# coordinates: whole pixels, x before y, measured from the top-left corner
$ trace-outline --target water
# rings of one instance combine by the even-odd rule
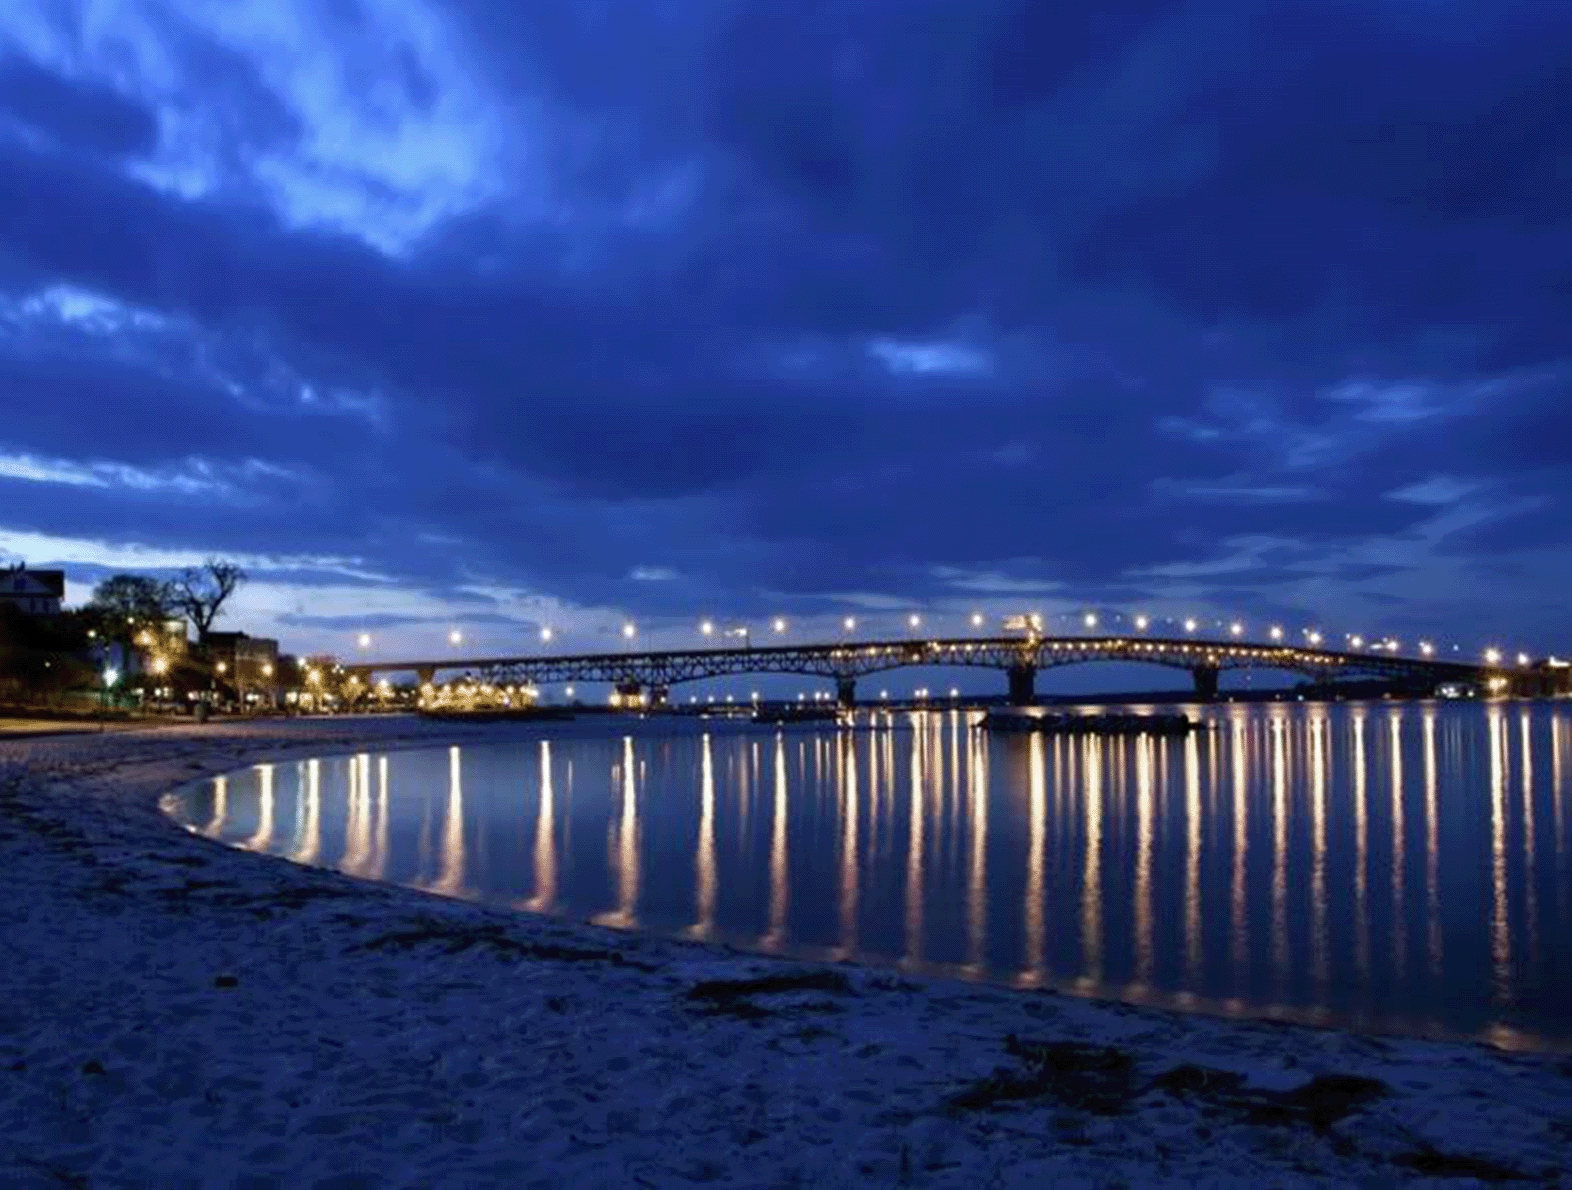
[[[1540,1046],[1572,1045],[1572,708],[1525,704],[1375,704],[1328,707],[1288,704],[1209,709],[1209,729],[1184,739],[996,736],[972,728],[961,712],[881,715],[851,731],[677,723],[652,734],[473,745],[264,765],[206,783],[190,792],[181,817],[202,833],[243,847],[458,897],[777,952],[859,960],[1026,986],[1042,985],[1167,1005]]]

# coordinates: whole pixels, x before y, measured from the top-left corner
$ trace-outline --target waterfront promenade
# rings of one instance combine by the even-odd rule
[[[879,970],[787,962],[476,907],[228,849],[184,831],[159,813],[158,799],[182,783],[258,761],[486,738],[605,731],[604,723],[470,727],[388,717],[221,723],[109,734],[0,740],[0,857],[10,889],[0,939],[0,1182],[8,1186],[358,1187],[713,1186],[1390,1185],[1439,1176],[1562,1184],[1572,1143],[1572,1058],[1200,1016],[905,976]],[[657,720],[618,729],[660,731]]]

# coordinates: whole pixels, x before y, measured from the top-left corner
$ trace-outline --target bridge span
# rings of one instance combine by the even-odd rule
[[[446,671],[472,672],[493,685],[606,682],[625,695],[640,695],[654,706],[666,702],[672,687],[685,682],[736,675],[789,674],[833,680],[841,706],[855,706],[858,678],[911,666],[951,666],[1003,670],[1012,702],[1027,703],[1035,697],[1036,676],[1040,670],[1094,662],[1136,662],[1189,671],[1198,698],[1216,698],[1221,674],[1229,670],[1277,670],[1301,674],[1316,681],[1368,678],[1409,682],[1417,689],[1433,691],[1451,683],[1487,693],[1543,694],[1572,692],[1572,669],[1479,664],[1405,656],[1382,650],[1352,652],[1285,644],[1150,637],[1143,635],[986,637],[916,639],[585,654],[428,659],[344,664],[344,671],[369,678],[379,673],[414,672],[424,686]]]

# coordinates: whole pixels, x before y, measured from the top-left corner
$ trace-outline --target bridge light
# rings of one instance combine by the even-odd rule
[[[1135,617],[1134,623],[1137,630],[1146,631],[1149,626],[1149,619],[1145,614],[1140,614]]]
[[[843,621],[843,627],[846,632],[853,632],[856,628],[856,618],[853,616],[846,616]]]
[[[1269,636],[1274,641],[1282,641],[1284,634],[1281,626],[1274,625],[1269,630]]]
[[[449,632],[449,643],[453,645],[458,645],[462,643],[463,639],[463,633],[459,630],[455,629]]]
[[[782,634],[786,631],[787,623],[784,618],[776,617],[772,624],[773,631],[778,634]]]
[[[1240,623],[1236,621],[1230,625],[1230,632],[1232,636],[1238,637],[1242,635],[1245,627]]]
[[[1197,621],[1192,618],[1186,618],[1183,623],[1184,630],[1188,633],[1194,633],[1197,628]]]
[[[714,631],[714,623],[707,619],[700,623],[700,631],[703,636],[711,636]]]
[[[1487,663],[1493,665],[1500,663],[1502,655],[1499,649],[1493,647],[1485,649],[1484,658]]]

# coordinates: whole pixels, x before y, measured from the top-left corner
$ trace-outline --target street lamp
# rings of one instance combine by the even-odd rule
[[[708,637],[713,635],[715,627],[711,620],[707,619],[700,623],[700,631],[702,635]]]
[[[978,612],[971,613],[970,621],[972,628],[981,628],[984,623],[984,617],[982,613]]]
[[[358,646],[363,649],[369,647],[371,643],[371,636],[366,633],[361,633],[358,637]]]
[[[1492,647],[1485,650],[1484,657],[1487,663],[1491,665],[1495,665],[1500,663],[1502,655],[1499,649]]]
[[[787,622],[783,617],[778,617],[773,620],[772,627],[773,631],[777,634],[783,634],[786,630],[787,626]]]
[[[1239,622],[1235,621],[1230,626],[1230,634],[1236,638],[1242,636],[1245,627]]]
[[[448,635],[448,639],[450,644],[455,646],[460,645],[463,641],[463,633],[457,629],[453,629]]]
[[[1149,627],[1150,621],[1148,616],[1144,614],[1138,614],[1134,620],[1134,624],[1137,630],[1145,632]]]
[[[855,631],[856,627],[856,618],[853,616],[846,616],[843,621],[843,627],[846,632],[850,633]]]
[[[554,635],[553,629],[549,626],[543,626],[540,630],[540,636],[543,643],[550,643]]]
[[[636,625],[631,622],[625,622],[622,627],[621,631],[622,635],[625,639],[630,640],[636,635]]]
[[[1193,634],[1197,628],[1197,621],[1193,618],[1188,618],[1184,620],[1183,625],[1185,632]]]
[[[907,619],[907,624],[910,629],[915,630],[921,626],[921,616],[917,613],[911,613]]]
[[[1098,621],[1095,613],[1087,612],[1083,618],[1083,624],[1087,629],[1096,628]]]
[[[1282,641],[1284,633],[1282,627],[1275,625],[1270,628],[1269,633],[1270,638],[1274,641]]]

